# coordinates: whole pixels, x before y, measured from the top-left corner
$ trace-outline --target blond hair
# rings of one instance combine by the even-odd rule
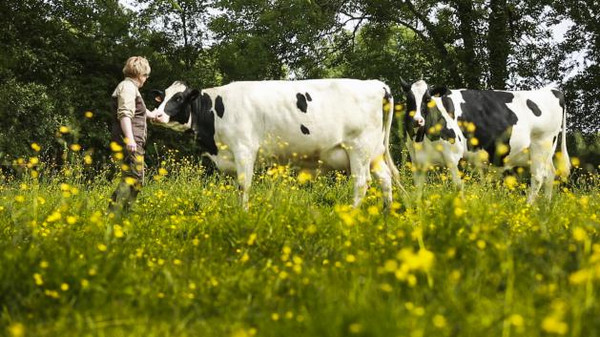
[[[151,70],[148,60],[142,56],[133,56],[127,60],[123,69],[123,74],[127,77],[136,78],[142,75],[149,75]]]

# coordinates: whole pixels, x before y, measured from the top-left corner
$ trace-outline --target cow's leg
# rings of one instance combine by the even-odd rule
[[[392,202],[392,186],[391,171],[386,163],[383,158],[383,156],[380,156],[371,162],[371,170],[378,180],[381,186],[383,194],[384,209],[388,209]]]
[[[413,175],[413,179],[415,187],[417,194],[417,200],[421,200],[426,179],[427,175],[427,171],[426,166],[418,163],[413,163],[412,169]]]
[[[547,199],[550,200],[552,196],[554,184],[554,180],[556,175],[556,170],[552,162],[552,160],[551,159],[547,165],[548,169],[548,173],[545,180],[544,185],[544,194]]]
[[[257,151],[251,149],[245,148],[240,148],[233,151],[236,169],[237,176],[237,180],[239,185],[242,190],[242,205],[247,211],[248,207],[249,195],[249,190],[252,182],[254,166]]]
[[[530,193],[528,197],[528,202],[533,203],[537,197],[539,191],[543,183],[545,186],[545,193],[551,193],[554,174],[554,168],[552,162],[552,143],[550,139],[549,141],[536,142],[532,142],[530,147],[531,169],[531,186]],[[548,183],[549,185],[550,191],[548,191]]]
[[[458,169],[458,166],[454,164],[450,164],[448,167],[449,170],[451,174],[452,180],[455,186],[462,190],[464,186]]]
[[[455,186],[463,190],[463,182],[461,178],[459,173],[458,164],[460,160],[460,156],[454,153],[445,153],[444,155],[444,159],[446,166],[450,172],[452,180]],[[450,152],[450,150],[445,151]]]
[[[369,170],[369,158],[364,150],[358,146],[354,145],[347,149],[350,165],[351,176],[352,176],[354,183],[354,201],[353,203],[354,207],[358,207],[366,193],[368,176],[370,175]]]
[[[549,200],[551,199],[554,185],[554,181],[556,174],[556,167],[555,169],[552,158],[555,148],[552,144],[549,148],[544,148],[546,152],[545,155],[545,163],[546,173],[543,187],[544,189],[544,196]]]

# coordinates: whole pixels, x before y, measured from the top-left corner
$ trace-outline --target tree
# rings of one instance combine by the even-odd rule
[[[193,0],[135,0],[141,9],[134,30],[142,40],[160,38],[164,44],[162,46],[156,45],[158,51],[175,58],[183,64],[185,71],[191,71],[202,54],[206,42],[210,36],[206,25],[210,15],[208,9],[212,2],[205,0],[201,1]]]
[[[68,123],[71,129],[81,131],[74,141],[85,142],[85,148],[103,147],[108,141],[105,117],[110,91],[121,76],[120,72],[128,47],[124,47],[129,42],[127,34],[129,18],[116,1],[71,0],[67,1],[42,1],[27,0],[2,2],[0,6],[0,15],[6,24],[1,40],[2,66],[0,73],[3,81],[13,81],[16,88],[26,93],[35,92],[45,100],[30,111],[31,102],[14,102],[10,104],[18,110],[10,112],[19,116],[21,125],[28,125],[32,128],[38,128],[37,123],[49,119],[34,111],[52,114],[52,120]],[[84,113],[87,109],[95,112],[94,122],[85,122]],[[58,149],[52,149],[57,143],[42,144],[52,153],[61,153]],[[21,95],[13,99],[26,99],[31,95]],[[21,155],[15,151],[11,155]]]
[[[509,76],[507,66],[509,56],[511,52],[509,29],[510,8],[508,6],[508,0],[490,0],[489,31],[487,35],[487,44],[490,73],[489,78],[489,87],[496,89],[504,89]]]
[[[582,131],[586,133],[597,132],[600,128],[600,107],[597,102],[600,95],[600,2],[589,0],[584,1],[562,0],[554,3],[555,13],[558,19],[568,19],[573,23],[565,35],[567,39],[558,46],[559,60],[554,62],[562,65],[558,76],[562,77],[566,74],[575,73],[572,77],[563,82],[567,93],[568,110],[570,114],[569,123],[572,129]]]
[[[247,1],[235,0],[221,0],[217,4],[221,14],[211,22],[210,27],[215,34],[218,42],[220,65],[226,79],[234,79],[236,75],[248,79],[262,79],[292,77],[307,77],[332,50],[326,49],[332,45],[323,42],[334,37],[334,32],[338,32],[340,23],[336,18],[343,0],[276,0],[272,1],[258,0]]]

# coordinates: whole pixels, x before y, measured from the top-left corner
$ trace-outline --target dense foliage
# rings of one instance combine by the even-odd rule
[[[0,37],[1,131],[3,136],[0,163],[6,167],[19,157],[27,156],[29,143],[38,142],[49,160],[60,162],[64,144],[49,140],[60,123],[75,131],[83,149],[100,162],[107,158],[108,145],[109,95],[122,76],[121,68],[128,55],[143,55],[149,58],[153,70],[151,78],[142,92],[146,95],[151,88],[164,88],[175,80],[184,80],[197,87],[215,86],[238,80],[333,77],[377,78],[386,81],[401,100],[400,81],[424,78],[433,84],[446,84],[452,87],[528,89],[554,83],[567,91],[570,131],[588,133],[598,130],[600,111],[597,102],[600,85],[599,6],[596,1],[498,0],[404,1],[326,0],[178,0],[71,0],[67,1],[9,0],[0,3],[0,19],[4,23]],[[191,154],[195,149],[171,133],[152,128],[151,142],[158,144],[149,148],[150,162],[153,166],[164,145]]]

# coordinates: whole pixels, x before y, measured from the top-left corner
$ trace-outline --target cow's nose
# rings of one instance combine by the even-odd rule
[[[166,114],[162,112],[158,112],[156,117],[156,121],[161,123],[165,124],[169,123],[169,116]]]
[[[424,118],[422,117],[415,117],[415,120],[416,122],[419,126],[420,127],[424,126],[425,122]]]

